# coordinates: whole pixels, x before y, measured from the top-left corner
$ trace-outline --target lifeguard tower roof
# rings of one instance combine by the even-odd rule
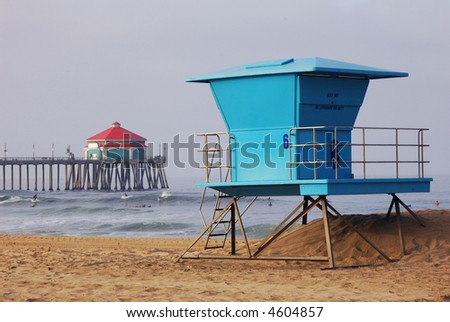
[[[190,78],[186,81],[191,82],[208,82],[212,80],[239,77],[245,77],[261,75],[284,74],[288,74],[292,73],[299,74],[313,74],[317,76],[321,75],[333,77],[345,77],[365,79],[374,79],[398,77],[407,77],[409,73],[393,71],[377,68],[338,61],[317,57],[296,59],[293,58],[267,61],[254,63],[205,74]]]

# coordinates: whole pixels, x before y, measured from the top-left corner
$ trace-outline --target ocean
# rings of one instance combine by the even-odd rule
[[[147,191],[127,191],[128,197],[124,199],[124,192],[66,191],[45,192],[0,190],[0,234],[33,234],[75,236],[144,237],[194,237],[202,230],[203,225],[199,210],[199,206],[202,189],[193,186],[190,179],[185,182],[171,183],[171,189]],[[300,197],[273,197],[258,199],[243,218],[249,238],[262,238],[274,227],[301,201]],[[433,176],[431,193],[411,194],[400,194],[399,197],[414,210],[450,208],[450,175]],[[343,214],[362,214],[385,213],[390,204],[390,195],[363,195],[361,196],[329,196],[330,203]],[[212,190],[206,198],[204,212],[207,220],[211,218],[215,198]],[[238,202],[241,210],[252,198],[244,198]],[[317,210],[311,214],[310,218],[319,218],[322,214]],[[37,201],[33,203],[33,197],[37,192]]]

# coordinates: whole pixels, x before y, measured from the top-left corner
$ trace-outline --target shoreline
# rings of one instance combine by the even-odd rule
[[[326,264],[282,261],[192,260],[175,261],[177,257],[191,242],[193,238],[134,238],[112,237],[85,237],[30,235],[0,235],[0,301],[75,301],[131,301],[135,302],[208,301],[291,301],[295,302],[314,301],[450,301],[450,210],[416,211],[426,224],[424,229],[405,214],[403,218],[405,241],[408,255],[393,263],[377,259],[365,243],[346,231],[341,231],[342,238],[338,237],[338,225],[334,231],[338,266],[370,262],[371,266],[330,270],[326,269]],[[320,221],[316,221],[307,226],[308,238],[304,238],[304,230],[298,229],[302,234],[292,233],[268,250],[268,254],[283,255],[286,251],[290,253],[299,250],[315,253],[323,252]],[[379,219],[380,215],[360,216],[349,216],[375,241],[377,245],[395,257],[399,255],[394,222],[383,224]]]

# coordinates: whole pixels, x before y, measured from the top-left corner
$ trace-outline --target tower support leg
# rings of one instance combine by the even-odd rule
[[[236,202],[235,197],[233,197],[233,201],[231,205],[230,214],[231,234],[231,254],[234,255],[236,254]]]
[[[308,200],[306,196],[304,197],[303,210],[304,212],[308,206]],[[302,219],[302,224],[305,225],[307,224],[308,215],[306,214]]]
[[[324,223],[325,237],[327,246],[327,250],[329,266],[330,268],[334,268],[335,266],[334,261],[334,257],[332,241],[331,236],[331,231],[329,223],[327,201],[325,196],[318,197],[321,201],[323,221]]]
[[[395,208],[395,214],[397,223],[397,227],[402,256],[405,256],[407,254],[406,249],[404,238],[402,223],[401,213],[400,208],[400,204],[423,228],[425,225],[421,219],[410,209],[410,207],[405,204],[396,194],[393,193],[389,195],[393,196],[392,197],[391,203],[386,216],[386,219],[389,219],[391,213],[393,208]]]
[[[395,200],[394,202],[396,215],[397,225],[398,232],[402,256],[404,256],[406,255],[406,251],[405,246],[403,233],[402,229],[401,218],[400,208],[399,205],[398,198],[394,198]]]

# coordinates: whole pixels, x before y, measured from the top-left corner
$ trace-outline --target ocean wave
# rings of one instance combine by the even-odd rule
[[[4,197],[0,198],[0,205],[8,204],[12,203],[16,203],[26,201],[31,202],[32,199],[30,198],[24,198],[20,196],[2,196]]]
[[[176,230],[182,230],[190,227],[190,225],[183,223],[158,222],[145,223],[131,223],[123,225],[113,228],[114,231],[119,232],[162,232]]]
[[[88,192],[78,195],[73,195],[73,198],[64,198],[65,203],[77,202],[82,202],[84,201],[94,203],[123,204],[138,203],[145,204],[158,202],[162,203],[193,202],[193,201],[198,202],[200,199],[200,195],[196,193],[189,194],[173,192],[165,190],[165,191],[150,191],[141,192],[137,191],[117,192]],[[124,198],[125,193],[128,195]]]

